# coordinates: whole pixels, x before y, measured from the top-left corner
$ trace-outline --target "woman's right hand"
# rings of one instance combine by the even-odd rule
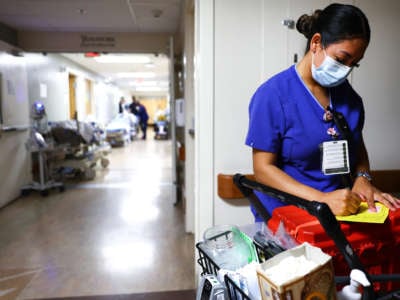
[[[362,200],[359,195],[353,192],[349,189],[340,189],[331,192],[327,192],[322,195],[321,201],[327,204],[330,208],[333,214],[339,216],[343,216],[350,215],[356,213]]]

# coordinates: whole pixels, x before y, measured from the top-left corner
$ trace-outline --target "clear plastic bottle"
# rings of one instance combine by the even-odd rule
[[[204,240],[205,250],[207,253],[221,269],[232,270],[236,270],[251,262],[252,255],[251,250],[242,238],[241,238],[239,229],[235,226],[231,225],[220,225],[208,229],[204,233]]]

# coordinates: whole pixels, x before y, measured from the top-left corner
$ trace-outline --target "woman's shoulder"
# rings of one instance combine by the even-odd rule
[[[282,95],[282,94],[290,92],[291,90],[289,87],[294,79],[296,79],[296,74],[295,67],[294,65],[274,75],[261,84],[257,89],[255,94],[277,94]]]

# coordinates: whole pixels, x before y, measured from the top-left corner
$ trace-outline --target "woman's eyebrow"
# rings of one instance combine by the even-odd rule
[[[347,52],[348,51],[342,50],[340,50],[338,51],[345,55],[349,58],[352,58],[352,55]]]
[[[355,59],[353,60],[358,62],[354,64],[355,65],[360,65],[357,63],[359,62],[363,59],[364,55],[363,54],[360,58],[356,59],[351,54],[344,50],[339,50],[340,53],[344,54],[347,58],[351,59]]]

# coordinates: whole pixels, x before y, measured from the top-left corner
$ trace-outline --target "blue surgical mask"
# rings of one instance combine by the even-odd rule
[[[352,70],[353,68],[342,64],[337,61],[326,54],[324,49],[325,55],[324,61],[318,68],[314,64],[314,54],[312,54],[312,65],[311,69],[314,80],[318,82],[321,86],[328,87],[332,87],[337,86],[344,82]]]

